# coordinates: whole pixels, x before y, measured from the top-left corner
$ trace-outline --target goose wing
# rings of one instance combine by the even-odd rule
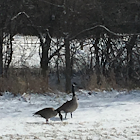
[[[47,119],[57,115],[57,112],[52,108],[45,108],[43,109],[38,111],[33,114],[36,115],[40,115],[42,117]]]
[[[57,107],[56,111],[59,112],[63,110],[64,112],[69,105],[71,101],[72,100],[68,101],[63,104],[58,108]]]

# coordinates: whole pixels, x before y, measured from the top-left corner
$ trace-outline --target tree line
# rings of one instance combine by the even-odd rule
[[[82,50],[88,44],[90,52],[88,57],[89,59],[88,63],[83,61],[84,66],[79,70],[88,74],[86,75],[91,75],[95,72],[97,79],[97,84],[102,84],[101,75],[109,79],[111,70],[115,74],[116,82],[125,81],[132,81],[137,84],[139,82],[140,74],[140,61],[139,38],[140,32],[139,28],[140,20],[140,2],[131,0],[113,0],[115,1],[107,0],[106,1],[100,0],[76,0],[78,1],[70,0],[72,1],[64,0],[22,0],[18,1],[14,0],[0,0],[0,13],[1,11],[0,20],[0,75],[7,74],[8,69],[12,60],[13,46],[12,42],[12,38],[18,33],[25,35],[33,35],[38,37],[40,41],[40,45],[42,50],[42,54],[40,62],[43,77],[48,77],[49,69],[51,62],[52,58],[56,57],[56,55],[59,60],[61,54],[61,50],[64,49],[65,68],[66,90],[68,93],[70,90],[71,86],[70,86],[72,75],[74,71],[75,64],[80,65],[81,59],[76,59],[76,51],[71,47],[79,44],[77,48]],[[52,38],[57,38],[57,49],[50,53],[50,51],[52,48]],[[3,61],[3,45],[7,45],[7,59]],[[58,60],[55,64],[59,65]]]

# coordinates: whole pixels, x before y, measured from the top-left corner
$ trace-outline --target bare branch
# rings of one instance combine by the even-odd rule
[[[49,4],[60,8],[64,8],[64,5],[57,5],[48,1],[44,0],[38,0]]]
[[[49,61],[52,59],[53,55],[54,56],[60,51],[63,46],[64,48],[64,45],[61,45],[60,48],[58,48],[51,56],[50,54]]]
[[[117,33],[112,31],[105,26],[103,25],[98,25],[94,26],[90,28],[83,30],[74,36],[69,39],[72,40],[74,39],[81,34],[91,30],[93,30],[97,28],[102,28],[106,30],[108,32],[116,36],[123,37],[123,36],[127,36],[140,35],[140,33],[131,33],[129,34],[125,33],[127,34],[124,33],[120,34],[122,33]]]
[[[23,12],[19,12],[18,14],[14,16],[11,20],[12,21],[19,17],[19,16],[23,14],[24,15],[29,19],[30,17],[27,13]]]

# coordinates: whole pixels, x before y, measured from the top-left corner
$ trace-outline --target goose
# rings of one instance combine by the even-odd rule
[[[53,117],[57,115],[58,112],[55,110],[53,109],[55,108],[50,108],[52,107],[48,108],[45,108],[34,113],[33,115],[38,115],[46,119],[46,123],[48,123],[48,119]],[[59,115],[59,116],[62,121],[62,116],[60,112]]]
[[[63,111],[65,112],[65,120],[68,112],[69,113],[71,114],[71,119],[72,117],[72,112],[73,112],[77,109],[78,105],[76,96],[75,95],[75,89],[74,91],[75,84],[72,84],[72,90],[73,96],[71,100],[64,103],[63,105],[56,109],[56,110],[60,115],[62,110]]]

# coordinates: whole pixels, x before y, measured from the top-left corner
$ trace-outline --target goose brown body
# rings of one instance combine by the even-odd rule
[[[64,111],[65,113],[65,119],[67,114],[67,113],[71,113],[71,119],[72,117],[72,112],[73,112],[77,109],[78,105],[76,95],[75,97],[74,86],[73,84],[72,87],[73,96],[71,100],[66,102],[57,109],[56,108],[57,112],[61,113],[61,111]]]
[[[57,109],[58,112],[63,111],[66,113],[73,112],[77,109],[78,105],[76,97],[73,97],[72,100],[66,102],[61,106]]]
[[[45,108],[41,110],[40,110],[35,113],[34,114],[34,115],[38,115],[46,119],[46,122],[48,122],[48,119],[53,117],[57,115],[58,112],[55,110],[53,109],[55,108]],[[59,114],[61,121],[62,119],[61,118],[61,114]]]

